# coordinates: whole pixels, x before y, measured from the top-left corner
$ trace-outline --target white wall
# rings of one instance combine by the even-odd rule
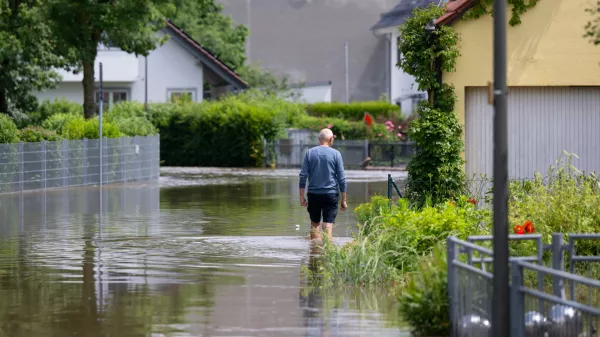
[[[103,80],[106,82],[132,82],[140,79],[139,66],[138,68],[139,61],[137,56],[115,49],[110,50],[99,50],[95,63],[95,78],[98,83],[100,75],[99,70],[99,63],[102,62],[103,66]],[[61,69],[57,71],[62,77],[62,82],[81,82],[83,78],[83,72],[76,74]]]
[[[294,93],[300,94],[298,100],[308,103],[327,102],[331,102],[331,98],[332,90],[331,84],[326,84],[328,85],[323,85],[311,86],[299,88],[292,89]]]
[[[195,56],[190,53],[174,39],[170,38],[164,45],[150,53],[148,57],[148,102],[165,102],[167,99],[167,88],[190,89],[195,89],[195,101],[202,102],[203,92],[203,71],[201,63]],[[131,89],[132,99],[142,102],[144,101],[144,58],[140,58],[139,66],[141,79],[133,83]]]
[[[69,82],[65,83],[61,83],[60,86],[54,89],[36,93],[35,94],[39,102],[46,100],[53,100],[56,98],[61,98],[83,104],[83,87],[81,82]]]
[[[391,95],[390,99],[392,103],[395,103],[396,99],[404,95],[415,93],[418,93],[417,85],[414,81],[414,77],[405,73],[397,67],[398,59],[398,47],[397,40],[399,33],[395,30],[391,35],[391,40],[390,42],[391,46],[390,50],[391,54],[390,57],[391,62],[390,66],[391,78]],[[412,101],[409,99],[402,101],[402,110],[404,114],[410,114],[412,107]]]

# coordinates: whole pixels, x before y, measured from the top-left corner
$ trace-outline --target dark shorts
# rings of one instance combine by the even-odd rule
[[[308,202],[307,209],[309,213],[311,221],[315,223],[321,222],[321,218],[324,223],[335,223],[335,219],[337,215],[338,201],[338,197],[339,197],[337,193],[323,194],[317,194],[307,193]]]

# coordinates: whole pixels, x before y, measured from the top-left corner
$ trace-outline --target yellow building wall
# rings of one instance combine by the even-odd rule
[[[596,1],[589,0],[541,0],[521,17],[523,23],[512,28],[507,22],[508,86],[600,86],[600,45],[596,46],[583,36],[585,32],[584,27],[591,17],[584,9]],[[457,60],[456,72],[442,74],[444,82],[454,84],[458,98],[456,112],[460,122],[464,127],[465,115],[465,87],[474,86],[487,86],[487,81],[493,81],[493,21],[490,15],[477,19],[459,20],[453,24],[453,28],[460,34],[460,56]],[[510,10],[507,15],[510,19]]]

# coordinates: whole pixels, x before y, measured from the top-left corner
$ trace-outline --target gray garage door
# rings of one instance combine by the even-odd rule
[[[578,155],[580,159],[574,159],[574,165],[581,170],[600,172],[600,87],[513,87],[509,90],[508,113],[508,154],[509,177],[514,178],[528,178],[533,176],[534,172],[540,172],[545,176],[550,165],[554,165],[564,150]],[[466,89],[466,124],[465,128],[467,171],[468,176],[482,174],[492,177],[493,135],[493,106],[488,104],[486,87],[474,87]]]

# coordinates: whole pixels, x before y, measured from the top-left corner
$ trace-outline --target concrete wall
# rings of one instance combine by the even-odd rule
[[[508,26],[508,86],[600,86],[600,47],[595,46],[582,37],[584,33],[584,26],[591,17],[584,10],[591,3],[587,0],[546,0],[538,2],[536,6],[522,15],[522,23],[515,27]],[[455,85],[458,98],[456,112],[462,124],[465,120],[465,87],[487,86],[487,82],[493,80],[493,57],[492,18],[488,15],[475,20],[458,21],[452,26],[461,36],[460,51],[462,55],[458,58],[455,73],[444,73],[444,81]]]
[[[385,37],[375,37],[370,29],[378,20],[381,13],[389,11],[399,0],[217,0],[225,7],[225,14],[231,15],[236,22],[248,26],[250,34],[247,46],[247,53],[250,62],[260,62],[264,66],[280,74],[285,73],[290,75],[293,82],[332,81],[332,101],[345,101],[344,41],[349,43],[349,91],[351,100],[372,100],[389,91],[388,45]]]

